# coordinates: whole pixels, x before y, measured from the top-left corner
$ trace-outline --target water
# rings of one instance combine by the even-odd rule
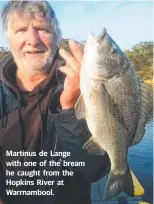
[[[146,126],[146,130],[145,135],[142,141],[138,144],[133,147],[129,148],[128,160],[130,167],[131,168],[143,187],[144,187],[145,193],[143,197],[142,196],[142,200],[150,203],[151,204],[153,203],[153,123],[151,122]],[[105,202],[103,200],[103,196],[105,184],[107,177],[103,178],[105,179],[102,179],[98,182],[92,184],[92,196],[93,204],[113,203],[115,203],[115,199],[117,202],[117,198],[113,199],[113,201]],[[130,203],[139,203],[136,201],[130,201]],[[132,200],[128,197],[127,198],[128,200]],[[128,202],[124,202],[122,203],[126,203]],[[119,195],[124,195],[122,194],[121,194]]]
[[[130,166],[134,172],[136,176],[144,188],[145,190],[145,195],[143,196],[143,200],[152,203],[153,201],[153,128],[152,121],[150,124],[146,126],[146,131],[145,135],[143,139],[139,144],[135,146],[130,148],[129,153],[128,161],[129,161]]]

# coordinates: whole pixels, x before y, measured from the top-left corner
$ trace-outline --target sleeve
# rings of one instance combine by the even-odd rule
[[[83,150],[83,145],[87,142],[91,135],[88,129],[86,121],[84,119],[78,120],[75,116],[75,111],[73,107],[72,109],[64,110],[60,111],[58,114],[54,114],[54,120],[56,127],[57,132],[59,136],[59,140],[60,150],[63,151],[67,151],[71,152],[71,157],[67,157],[65,160],[72,162],[84,162],[86,166],[75,166],[67,167],[73,170],[77,171],[83,174],[88,181],[92,182],[96,181],[104,176],[109,172],[110,168],[110,160],[107,153],[101,156],[92,155],[88,153],[84,148]]]

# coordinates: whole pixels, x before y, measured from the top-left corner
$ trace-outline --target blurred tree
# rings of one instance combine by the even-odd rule
[[[152,80],[152,76],[153,70],[152,72],[153,64],[153,42],[141,42],[133,46],[131,50],[126,50],[124,51],[125,53],[132,63],[139,77],[141,77],[145,80]]]

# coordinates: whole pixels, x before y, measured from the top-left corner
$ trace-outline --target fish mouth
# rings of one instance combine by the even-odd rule
[[[93,40],[96,40],[98,42],[102,41],[106,36],[107,35],[107,31],[106,28],[103,28],[103,29],[99,35],[97,36],[96,36],[91,32],[89,32],[89,38]]]
[[[98,42],[103,40],[106,36],[107,33],[106,28],[103,28],[103,29],[100,34],[97,38],[97,40]]]

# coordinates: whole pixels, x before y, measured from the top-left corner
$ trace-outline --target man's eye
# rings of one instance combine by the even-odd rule
[[[43,28],[39,28],[35,30],[43,32],[49,32],[47,29]]]
[[[15,31],[17,32],[15,33],[24,32],[26,31],[26,29],[19,29]]]
[[[48,32],[48,31],[44,29],[40,29],[40,31],[44,32]]]

